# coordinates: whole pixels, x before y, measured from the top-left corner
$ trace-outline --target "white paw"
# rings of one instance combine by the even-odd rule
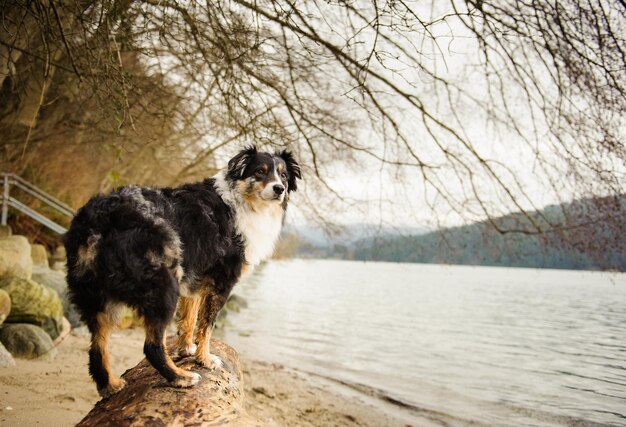
[[[190,373],[192,374],[191,384],[194,385],[198,384],[202,379],[202,376],[199,374],[194,372]]]
[[[178,387],[190,387],[195,385],[199,383],[202,377],[199,373],[190,372],[186,376],[178,378],[171,382],[171,385]]]
[[[211,358],[213,368],[219,369],[223,367],[223,363],[222,359],[217,356],[218,355],[211,354],[210,358]]]
[[[197,347],[197,345],[193,344],[191,345],[186,347],[180,350],[179,351],[179,355],[182,357],[187,357],[192,356],[196,353]]]
[[[198,362],[202,365],[208,368],[213,370],[222,368],[224,364],[222,360],[217,356],[213,354],[209,354],[207,358],[198,359]]]
[[[118,392],[123,389],[126,384],[126,381],[120,378],[118,379],[112,379],[110,383],[108,384],[106,388],[102,389],[98,389],[98,393],[104,398],[106,398]]]

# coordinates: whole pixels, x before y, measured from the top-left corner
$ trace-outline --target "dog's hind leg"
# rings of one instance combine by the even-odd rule
[[[111,371],[109,360],[108,345],[110,336],[113,329],[117,324],[118,315],[120,307],[117,305],[108,304],[103,312],[100,312],[86,322],[92,335],[91,344],[89,352],[89,371],[97,386],[98,392],[102,397],[107,397],[119,391],[124,387],[125,381],[113,375]]]
[[[189,387],[198,383],[202,377],[198,374],[177,367],[165,350],[164,343],[166,323],[164,324],[152,321],[155,319],[144,318],[145,322],[146,340],[144,346],[144,352],[148,360],[155,369],[172,385],[178,387]]]
[[[178,296],[178,288],[176,280],[168,270],[164,269],[154,279],[149,285],[152,292],[144,296],[145,300],[141,308],[141,313],[144,318],[146,337],[144,345],[144,352],[151,365],[172,385],[178,387],[189,387],[198,383],[201,378],[199,374],[187,371],[176,366],[165,350],[165,331],[167,326],[173,318],[176,307],[176,303]]]
[[[220,367],[222,362],[218,357],[210,354],[210,340],[212,335],[212,331],[219,312],[225,303],[227,298],[225,296],[217,294],[209,294],[204,297],[201,307],[197,335],[198,349],[197,347],[196,358],[197,362],[207,367]]]
[[[193,335],[202,298],[200,297],[181,297],[179,303],[179,316],[177,324],[178,332],[177,347],[178,355],[184,357],[193,355],[196,351],[196,346],[193,340]]]

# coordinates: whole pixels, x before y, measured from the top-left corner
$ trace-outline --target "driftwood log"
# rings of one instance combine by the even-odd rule
[[[118,393],[108,398],[100,400],[78,425],[82,427],[107,426],[263,426],[264,424],[248,416],[244,408],[243,377],[238,356],[234,349],[220,341],[211,340],[211,352],[222,359],[223,367],[211,369],[198,366],[191,357],[178,361],[177,365],[201,374],[203,378],[199,384],[190,388],[175,388],[167,386],[165,381],[145,359],[133,368],[125,372],[122,378],[126,380],[126,386]]]

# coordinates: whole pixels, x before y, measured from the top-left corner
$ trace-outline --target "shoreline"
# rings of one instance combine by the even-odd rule
[[[392,400],[381,398],[379,393],[333,379],[240,354],[248,414],[264,422],[270,427],[295,425],[312,427],[332,425],[343,427],[354,426],[425,426],[442,424],[433,421],[432,414],[425,413],[418,416],[413,411],[398,405]],[[20,426],[71,426],[81,420],[99,399],[95,386],[89,377],[87,367],[89,336],[74,329],[57,347],[58,353],[53,361],[16,359],[16,367],[0,368],[0,424]],[[144,334],[141,328],[115,331],[112,338],[111,351],[112,367],[115,373],[120,375],[143,359],[142,353]]]
[[[418,407],[386,395],[384,391],[362,384],[354,384],[330,377],[271,362],[256,360],[240,356],[244,370],[244,383],[247,399],[247,409],[249,414],[267,422],[268,426],[278,425],[283,426],[360,426],[383,427],[388,426],[425,427],[446,425],[452,427],[472,425],[481,427],[487,425],[476,421],[469,421],[439,411]],[[303,399],[299,393],[288,395],[293,389],[304,386],[308,395]],[[278,413],[280,418],[275,418]]]
[[[483,411],[497,417],[491,419],[504,426],[513,426],[520,422],[528,425],[559,426],[567,425],[596,426],[603,424],[526,409],[514,408],[470,400],[449,393],[439,394],[437,390],[426,386],[420,387],[420,407],[396,398],[382,390],[363,384],[355,383],[256,358],[249,354],[238,352],[241,364],[246,412],[271,427],[289,426],[316,427],[336,426],[341,427],[389,427],[393,426],[416,427],[446,426],[457,427],[470,425],[478,427],[492,425],[476,418],[476,410]],[[83,418],[100,399],[88,374],[87,357],[90,335],[79,330],[72,331],[57,347],[58,353],[53,361],[16,359],[16,367],[0,368],[0,425],[27,427],[32,426],[73,426]],[[143,359],[144,333],[142,327],[113,332],[111,351],[112,370],[119,376]]]

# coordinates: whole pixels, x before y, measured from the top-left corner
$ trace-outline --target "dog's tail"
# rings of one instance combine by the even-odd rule
[[[118,209],[120,202],[119,197],[98,195],[93,198],[77,212],[68,230],[63,237],[63,242],[66,250],[67,262],[68,278],[74,275],[79,276],[84,274],[93,261],[96,251],[98,243],[105,232],[111,228],[111,213]]]

